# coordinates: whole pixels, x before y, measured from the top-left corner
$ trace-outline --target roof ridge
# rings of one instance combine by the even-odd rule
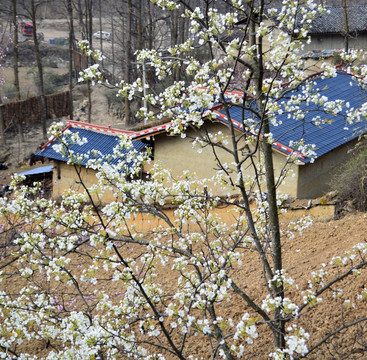
[[[126,134],[130,139],[134,133],[134,131],[113,128],[109,125],[107,126],[101,125],[97,125],[80,121],[73,120],[69,119],[66,124],[66,125],[60,132],[62,135],[67,129],[74,128],[78,129],[78,128],[94,132],[100,134],[104,135],[113,136]],[[51,144],[55,141],[56,137],[55,135],[53,138],[47,141],[44,145],[40,146],[39,150],[41,151],[47,148]]]
[[[80,128],[100,133],[108,135],[118,135],[123,134],[130,135],[130,136],[134,134],[134,131],[112,128],[110,124],[106,126],[102,125],[98,125],[90,123],[72,120],[68,120],[67,124],[75,128]]]

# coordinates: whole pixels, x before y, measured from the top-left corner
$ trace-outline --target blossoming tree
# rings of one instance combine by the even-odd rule
[[[191,22],[192,38],[170,50],[172,58],[162,60],[154,49],[139,52],[137,61],[150,63],[160,78],[165,78],[177,66],[184,66],[190,80],[175,82],[157,96],[139,79],[133,84],[120,83],[119,95],[130,98],[143,97],[149,108],[141,108],[138,115],[146,119],[171,118],[171,133],[184,137],[188,128],[199,129],[193,145],[199,150],[210,146],[217,161],[218,171],[213,179],[198,179],[188,172],[178,179],[155,163],[145,182],[138,177],[142,165],[150,161],[150,154],[136,152],[128,138],[123,137],[112,155],[104,158],[94,150],[88,157],[88,167],[97,170],[98,184],[88,189],[79,178],[83,192],[67,191],[58,202],[40,197],[40,186],[24,187],[14,178],[12,197],[1,198],[2,238],[0,313],[0,353],[3,358],[92,359],[220,359],[250,358],[299,359],[310,355],[343,332],[366,322],[365,312],[346,312],[350,307],[363,306],[367,292],[362,285],[357,306],[342,292],[349,281],[365,278],[367,243],[359,244],[318,271],[312,272],[301,290],[283,266],[284,239],[308,224],[304,219],[281,231],[278,216],[283,199],[277,193],[278,186],[299,154],[313,157],[312,146],[300,141],[292,144],[294,150],[279,175],[274,172],[270,124],[277,124],[277,115],[285,111],[301,125],[306,120],[300,105],[305,102],[328,114],[344,113],[348,122],[363,120],[366,108],[345,110],[343,101],[330,102],[314,89],[312,80],[301,55],[308,28],[321,8],[311,0],[284,0],[281,9],[265,7],[266,1],[226,1],[228,12],[222,13],[211,7],[211,1],[201,1],[199,7],[191,8],[188,0],[153,0],[156,5],[170,11],[182,6]],[[329,294],[341,310],[341,322],[330,331],[323,333],[304,326],[305,320]],[[199,131],[212,116],[212,107],[220,103],[229,117],[232,104],[243,108],[243,130],[240,134],[229,121],[226,135]],[[59,140],[55,147],[79,175],[81,156],[70,151],[70,145],[75,142],[82,146],[86,141],[56,125],[49,132]],[[211,184],[217,184],[240,196],[236,202],[213,195]],[[241,276],[250,258],[258,259],[259,278]],[[193,46],[205,46],[211,59],[204,63],[190,56]],[[241,18],[245,23],[239,35],[229,42],[222,41],[224,34],[231,34]],[[96,65],[80,75],[94,81],[103,81]],[[100,201],[106,191],[114,193],[115,201],[103,205]],[[324,64],[322,77],[335,76],[335,68]],[[226,205],[230,209],[231,221],[225,219],[217,209]],[[224,163],[220,156],[222,150],[232,155],[232,163]],[[255,295],[248,287],[255,281],[261,291]],[[345,61],[352,61],[359,53],[343,54]],[[299,96],[288,96],[293,89],[303,88]],[[228,89],[242,91],[241,95],[228,93]],[[244,170],[245,166],[253,169],[251,177]],[[323,120],[318,117],[312,120],[319,125]],[[94,52],[83,43],[85,51]],[[240,305],[242,311],[232,311]]]

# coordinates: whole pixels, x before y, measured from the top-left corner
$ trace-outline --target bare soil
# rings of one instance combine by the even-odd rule
[[[356,244],[367,242],[367,215],[363,213],[353,213],[341,219],[324,222],[317,222],[293,239],[284,239],[283,243],[284,253],[284,266],[287,270],[289,276],[293,278],[299,286],[299,290],[307,290],[311,272],[319,270],[326,264],[326,268],[330,275],[329,279],[336,274],[335,268],[328,266],[333,257],[337,255],[342,256]],[[357,296],[367,287],[367,274],[365,269],[360,276],[355,276],[335,286],[331,286],[331,291],[323,294],[323,302],[303,315],[297,322],[311,334],[309,344],[315,344],[323,337],[337,328],[367,314],[367,301],[358,300]],[[306,359],[341,359],[352,349],[359,355],[358,359],[366,359],[361,350],[366,350],[367,326],[363,323],[359,326],[342,332],[334,339],[329,341],[309,355]],[[242,267],[234,270],[233,276],[236,282],[253,298],[259,301],[264,297],[264,291],[261,267],[257,254],[248,254]],[[268,353],[272,351],[272,337],[268,330],[266,325],[258,325],[259,337],[253,345],[246,344],[245,359],[266,359]],[[239,297],[231,300],[230,306],[224,305],[217,314],[225,318],[239,319],[247,311],[251,311]],[[185,354],[204,359],[210,359],[207,340],[200,337],[190,340]],[[159,275],[157,279],[164,288],[169,288],[177,284],[177,273],[163,269],[158,269]],[[38,356],[45,356],[49,350],[46,343],[41,341],[33,341],[24,344],[24,348]],[[118,302],[119,296],[123,296],[116,287],[116,283],[109,281],[102,281],[98,284]],[[1,283],[0,290],[5,290],[10,293],[17,293],[21,283],[11,277]],[[71,259],[75,266],[74,275],[80,272],[81,262],[87,267],[87,259],[76,256]],[[138,246],[127,245],[123,251],[128,251],[130,256],[134,253],[139,251]],[[343,289],[343,295],[341,299],[334,299],[331,293],[339,288]],[[298,290],[292,289],[287,292],[287,296],[300,300]],[[354,308],[349,308],[343,304],[345,300],[350,300]],[[77,311],[78,302],[74,303]],[[173,358],[168,354],[167,359]]]

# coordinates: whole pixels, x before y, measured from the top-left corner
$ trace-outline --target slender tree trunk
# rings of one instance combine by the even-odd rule
[[[142,4],[142,0],[137,0],[138,15],[137,34],[137,50],[141,50],[145,46],[143,36],[143,23]],[[145,86],[146,78],[146,73],[144,69],[143,77],[144,81],[143,82],[143,86]],[[139,98],[137,103],[139,108],[143,105],[143,102]],[[145,95],[145,91],[144,89],[144,93]]]
[[[101,0],[99,0],[99,4],[98,2],[99,8],[99,23],[100,39],[100,51],[103,52],[103,47],[102,30],[102,9]],[[103,58],[101,62],[103,68]]]
[[[78,14],[80,30],[82,35],[82,40],[88,40],[91,48],[92,48],[92,44],[93,40],[92,33],[93,29],[92,22],[93,21],[92,16],[93,12],[92,7],[92,0],[84,0],[84,11],[83,9],[81,0],[78,0],[77,4],[78,8]],[[92,105],[91,96],[92,86],[91,88],[91,83],[88,79],[87,83],[88,103],[87,110],[88,122],[91,122]],[[87,66],[91,65],[91,59],[89,56],[87,62],[88,60]]]
[[[263,54],[262,43],[261,38],[256,38],[256,20],[253,13],[250,20],[250,41],[251,45],[256,44],[256,49],[254,55],[254,78],[256,82],[256,89],[259,96],[257,100],[257,105],[262,116],[262,146],[264,154],[264,162],[266,182],[267,197],[269,209],[269,218],[271,234],[272,250],[273,273],[276,274],[282,270],[282,255],[280,230],[276,194],[276,185],[274,173],[273,154],[273,149],[272,144],[267,141],[267,134],[270,134],[270,127],[268,118],[264,107],[265,103],[266,97],[262,90],[264,74],[262,54]],[[282,317],[280,308],[275,310],[274,320],[272,327],[275,347],[281,349],[285,348],[285,323]],[[283,298],[284,292],[283,285],[272,285],[273,296]],[[262,8],[264,7],[264,0],[261,0]],[[262,15],[262,9],[258,12]]]
[[[78,10],[79,26],[82,38],[83,39],[87,39],[86,30],[86,26],[84,22],[83,12],[81,0],[78,0]]]
[[[73,15],[72,0],[67,0],[67,10],[69,18],[69,113],[70,119],[73,119],[73,61],[74,39],[74,28]]]
[[[85,19],[86,37],[89,42],[91,47],[92,47],[93,37],[92,35],[93,31],[93,0],[85,0]]]
[[[13,62],[14,74],[14,84],[16,92],[16,99],[18,102],[21,98],[20,94],[19,71],[19,56],[18,45],[19,41],[18,34],[17,9],[17,0],[12,0],[12,10],[13,20],[12,18],[13,26],[13,40],[14,58]],[[24,135],[23,120],[19,118],[18,125],[18,131],[22,141],[25,141]]]
[[[33,38],[35,49],[35,53],[38,71],[39,79],[39,92],[41,103],[41,115],[42,129],[43,137],[46,141],[47,137],[47,106],[46,102],[44,85],[43,72],[43,68],[39,50],[39,41],[37,36],[37,32],[36,15],[37,9],[34,0],[31,0],[31,18],[33,25]]]
[[[347,4],[347,0],[343,0],[343,4],[344,22],[344,51],[347,52],[349,51],[349,24],[348,17]]]
[[[89,79],[87,82],[88,104],[88,108],[87,106],[88,112],[87,110],[88,122],[91,123],[92,121],[92,99],[91,95],[92,91],[91,81]]]
[[[115,29],[114,20],[114,16],[112,16],[111,23],[111,42],[112,60],[112,80],[114,85],[116,81],[115,78],[115,71],[116,73],[115,64]]]
[[[178,43],[178,29],[179,23],[178,25],[179,20],[178,13],[179,9],[175,9],[177,10],[172,11],[170,15],[171,16],[170,20],[171,40],[171,48],[175,47]],[[173,71],[172,75],[173,81],[179,80],[178,79],[178,70],[176,67]]]
[[[137,49],[139,50],[143,49],[144,44],[143,35],[143,23],[142,4],[142,0],[137,0],[138,2],[138,34]]]
[[[148,14],[149,24],[148,22],[147,28],[148,30],[146,36],[146,45],[149,50],[153,49],[154,33],[153,18],[153,14],[154,8],[151,2],[149,0],[148,2],[148,9],[147,7]],[[148,84],[151,84],[153,80],[152,72],[148,69],[146,72],[146,80]]]
[[[179,22],[179,41],[181,44],[184,43],[185,39],[185,22],[187,21],[186,18],[182,18],[180,15]],[[179,81],[181,80],[181,76],[184,72],[185,70],[185,66],[182,60],[181,63],[179,67],[177,69],[177,81]]]
[[[5,123],[3,113],[3,106],[4,105],[0,104],[0,146],[4,147],[6,146],[5,131]]]
[[[127,15],[126,34],[126,38],[125,61],[125,78],[128,83],[131,83],[130,60],[131,61],[131,40],[132,34],[131,34],[132,12],[132,5],[131,0],[127,0]],[[132,124],[132,120],[130,107],[130,103],[128,99],[129,98],[125,98],[125,120],[127,125],[131,125]]]
[[[170,22],[171,40],[171,47],[174,47],[176,44],[177,46],[178,38],[178,12],[179,11],[175,10],[170,13]]]
[[[93,44],[93,34],[92,36],[93,28],[93,11],[92,7],[93,3],[92,0],[86,0],[86,20],[87,38],[89,42],[91,48],[93,47],[92,42]],[[91,99],[92,88],[91,81],[89,80],[87,81],[88,95],[88,122],[91,123],[92,121],[92,97]],[[92,63],[92,59],[90,57],[89,59],[89,65],[93,64]]]
[[[17,0],[12,0],[13,25],[14,32],[13,37],[14,59],[14,84],[16,92],[16,100],[20,100],[21,98],[20,93],[19,72],[19,54],[18,47],[19,41],[18,32],[17,11]]]
[[[153,42],[154,38],[153,27],[153,17],[152,12],[153,10],[151,2],[149,0],[148,5],[148,13],[149,23],[148,27],[149,31],[149,34],[147,34],[147,46],[149,50],[153,49]]]

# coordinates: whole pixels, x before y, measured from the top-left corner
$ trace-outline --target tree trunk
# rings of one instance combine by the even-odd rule
[[[6,146],[5,131],[5,125],[3,113],[3,107],[0,103],[0,144],[3,148],[4,147]]]
[[[127,15],[126,34],[126,38],[125,61],[125,79],[127,83],[131,83],[131,73],[130,69],[131,53],[131,39],[132,35],[131,34],[132,12],[132,5],[131,0],[128,0],[127,5]],[[133,123],[131,115],[130,104],[128,98],[125,98],[125,120],[127,125],[131,125]]]
[[[85,5],[86,3],[86,35],[89,42],[91,48],[93,47],[92,42],[93,44],[93,34],[92,36],[93,28],[93,8],[92,10],[93,1],[91,0],[86,0]],[[89,80],[87,81],[88,97],[88,108],[87,106],[88,112],[87,110],[88,122],[91,123],[92,121],[92,100],[91,96],[92,88],[91,81]],[[92,59],[93,58],[89,57],[89,64],[87,65],[91,65],[93,64]]]
[[[187,19],[180,16],[179,21],[179,41],[181,44],[184,43],[186,37],[185,36],[185,24],[187,20]],[[184,62],[182,60],[181,63],[179,67],[177,69],[177,81],[180,81],[181,79],[182,74],[184,74],[185,68]]]
[[[99,4],[98,2],[99,8],[99,23],[100,39],[100,50],[103,54],[103,47],[102,30],[102,9],[101,0],[99,0]],[[103,57],[101,61],[102,66],[103,68]]]
[[[88,39],[90,43],[91,48],[92,47],[93,37],[93,0],[87,0],[88,10],[87,15],[88,13],[88,20],[87,24],[88,28]]]
[[[12,0],[13,20],[13,26],[14,32],[13,36],[14,36],[13,40],[14,58],[14,84],[16,92],[16,99],[17,101],[21,99],[20,93],[19,74],[19,56],[18,45],[19,41],[18,32],[17,9],[17,0]]]
[[[82,4],[81,0],[78,0],[78,14],[80,30],[82,35],[82,40],[88,40],[91,48],[92,48],[92,0],[84,0],[85,11],[83,11]],[[91,83],[88,79],[87,83],[88,103],[87,110],[88,122],[91,122],[92,103],[91,100]],[[87,59],[87,67],[91,64],[91,60],[89,56]]]
[[[18,45],[19,41],[18,36],[18,32],[17,9],[17,0],[12,0],[12,11],[13,19],[12,18],[13,25],[13,42],[14,58],[13,62],[14,74],[14,84],[16,92],[16,99],[18,102],[21,98],[20,92],[19,73],[19,56]],[[23,120],[19,119],[17,126],[18,126],[18,131],[22,141],[25,141],[24,135]],[[5,137],[4,140],[5,142]]]
[[[112,80],[114,85],[116,81],[115,79],[115,75],[116,71],[115,66],[115,39],[114,16],[112,16],[111,21],[111,43],[112,61]]]
[[[147,39],[147,43],[146,45],[149,50],[153,49],[153,40],[154,35],[153,28],[153,19],[152,15],[153,7],[152,9],[152,4],[149,0],[147,9],[148,13],[148,16],[149,22],[147,27],[148,31],[148,33],[146,37]]]
[[[272,250],[273,274],[276,274],[282,270],[282,255],[280,229],[278,213],[278,209],[276,195],[276,185],[274,173],[273,154],[273,149],[272,144],[267,141],[267,136],[270,132],[269,120],[264,107],[266,96],[263,92],[263,79],[264,77],[262,40],[256,38],[256,21],[262,21],[256,19],[253,13],[250,19],[250,45],[256,44],[256,49],[254,55],[254,77],[256,84],[256,90],[259,97],[257,100],[257,105],[262,118],[262,146],[264,154],[264,161],[266,184],[269,217],[271,236]],[[275,347],[281,349],[285,348],[285,323],[282,317],[280,307],[274,311],[275,313],[272,327]],[[279,297],[283,299],[284,295],[283,284],[279,285],[273,285],[272,289],[274,297]],[[261,0],[262,8],[259,12],[261,15],[263,12],[264,0]]]
[[[71,0],[67,0],[67,10],[69,18],[69,113],[70,119],[73,119],[73,60],[74,40],[74,28],[73,15],[72,2]]]
[[[349,51],[349,24],[348,17],[347,4],[347,0],[343,0],[343,4],[344,22],[344,51],[347,52]]]
[[[81,34],[82,39],[87,39],[86,28],[86,26],[84,22],[83,12],[81,0],[78,0],[78,10],[79,26]]]
[[[175,10],[170,13],[170,20],[171,40],[171,48],[175,47],[178,43],[178,28],[179,24],[178,9]],[[172,72],[172,79],[173,81],[177,81],[179,77],[178,74],[178,70],[176,67]]]
[[[142,0],[138,0],[138,34],[137,45],[137,49],[139,50],[143,49],[144,44],[143,35],[143,24],[142,5]]]
[[[41,113],[42,131],[44,140],[47,140],[47,106],[46,102],[44,85],[43,72],[43,68],[39,50],[39,41],[37,36],[37,32],[36,15],[37,9],[34,0],[31,0],[31,18],[33,26],[33,38],[35,49],[35,53],[38,71],[39,81],[39,92],[41,103]]]

